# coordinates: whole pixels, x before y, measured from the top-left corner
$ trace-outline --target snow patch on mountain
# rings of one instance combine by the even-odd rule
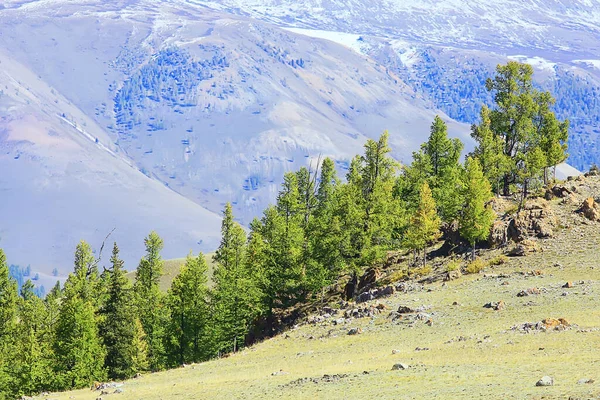
[[[516,61],[522,63],[528,64],[538,70],[547,71],[554,71],[557,64],[541,57],[536,56],[534,57],[530,57],[523,55],[515,55],[506,57],[510,60]]]
[[[360,54],[366,54],[370,46],[365,43],[361,35],[339,32],[297,28],[284,28],[284,30],[303,35],[315,38],[328,40],[351,49]]]

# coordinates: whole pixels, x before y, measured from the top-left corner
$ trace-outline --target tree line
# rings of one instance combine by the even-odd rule
[[[391,157],[387,131],[377,140],[367,140],[363,154],[352,159],[344,181],[338,177],[333,160],[325,157],[315,170],[306,167],[285,174],[277,200],[250,224],[248,232],[235,221],[230,203],[224,208],[220,244],[213,257],[214,267],[211,285],[204,254],[189,255],[166,295],[158,288],[163,267],[161,238],[153,231],[145,240],[146,253],[140,261],[133,284],[126,278],[118,247],[115,242],[109,266],[101,271],[89,245],[83,241],[76,247],[74,269],[62,288],[58,283],[43,300],[34,295],[32,282],[25,283],[19,292],[9,272],[4,253],[0,249],[0,399],[46,391],[85,387],[94,381],[129,378],[143,371],[157,371],[217,357],[245,346],[251,337],[272,335],[276,316],[300,303],[319,298],[342,274],[358,273],[366,267],[382,261],[389,250],[409,249],[414,252],[414,265],[427,263],[426,248],[440,237],[442,224],[454,224],[474,255],[476,243],[486,240],[495,217],[489,203],[493,195],[515,195],[522,202],[530,191],[552,178],[551,169],[566,158],[567,121],[558,121],[551,109],[554,100],[549,93],[536,91],[531,84],[532,68],[513,62],[497,67],[497,75],[486,84],[495,97],[495,109],[482,108],[480,123],[471,127],[477,146],[461,163],[462,142],[449,138],[446,123],[438,116],[432,123],[429,139],[413,155],[412,164],[402,166]]]

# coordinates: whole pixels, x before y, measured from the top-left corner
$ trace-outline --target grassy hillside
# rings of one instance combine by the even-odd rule
[[[582,199],[599,192],[600,180],[577,182],[574,195],[547,204],[557,221],[553,239],[534,240],[538,250],[524,257],[510,257],[501,265],[491,266],[489,261],[508,251],[513,246],[483,252],[481,257],[488,265],[482,273],[464,276],[452,281],[430,279],[408,282],[409,290],[365,304],[382,304],[386,307],[379,315],[333,322],[344,316],[342,311],[317,323],[303,322],[286,333],[226,358],[155,374],[149,374],[122,384],[115,398],[130,399],[341,399],[507,398],[526,399],[587,399],[600,397],[600,270],[597,250],[600,246],[600,222],[591,222],[576,212]],[[560,330],[522,329],[524,323],[536,323],[549,318],[565,318],[570,325]],[[56,399],[92,400],[101,396],[99,391],[82,390],[45,396]],[[434,270],[429,278],[443,275],[449,260],[437,259],[432,262]],[[388,315],[401,305],[420,311],[406,314],[395,320]],[[554,387],[536,387],[536,382],[545,374],[554,378]],[[505,307],[498,311],[483,307],[486,303],[504,301]],[[407,370],[391,370],[396,363],[407,364]],[[347,335],[351,328],[361,328],[361,334]],[[529,290],[534,294],[519,296],[519,292]],[[349,304],[348,309],[366,306]],[[572,287],[563,287],[569,281]]]
[[[174,279],[178,274],[181,268],[185,263],[185,258],[177,258],[177,259],[164,260],[163,270],[163,274],[160,281],[160,289],[165,292],[170,288],[171,284]],[[212,259],[214,253],[208,253],[204,255],[208,266],[208,274],[209,282],[211,282],[212,275],[214,266]],[[133,282],[135,278],[136,271],[131,271],[126,274],[127,278]]]

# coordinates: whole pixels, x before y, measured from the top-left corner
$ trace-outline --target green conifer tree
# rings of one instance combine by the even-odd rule
[[[465,201],[460,220],[460,234],[464,238],[471,244],[472,250],[472,259],[474,259],[475,253],[475,246],[478,241],[487,239],[495,216],[494,212],[487,203],[492,196],[491,187],[489,181],[485,178],[480,164],[477,158],[468,158],[466,162],[466,180],[463,194]]]
[[[100,335],[106,348],[105,366],[111,379],[127,379],[133,377],[138,371],[134,358],[138,350],[134,341],[137,331],[133,290],[129,281],[126,277],[123,268],[123,262],[119,257],[119,247],[114,243],[110,261],[112,267],[106,275],[107,293],[108,297],[100,312],[102,319],[100,326]]]
[[[488,107],[483,106],[480,114],[481,122],[479,125],[473,125],[471,129],[471,137],[477,142],[477,146],[470,157],[477,157],[483,171],[496,193],[501,193],[501,184],[502,178],[510,167],[510,161],[504,153],[504,143],[501,137],[492,131],[491,122],[491,112]]]
[[[423,250],[423,265],[426,265],[426,247],[432,242],[438,238],[440,234],[440,227],[441,221],[437,214],[436,209],[435,202],[432,196],[431,190],[427,182],[424,182],[420,192],[420,198],[417,209],[411,217],[409,227],[405,236],[405,240],[407,247],[416,251]]]
[[[431,127],[431,132],[428,141],[422,145],[422,152],[427,155],[427,159],[431,161],[431,174],[428,179],[441,219],[446,222],[450,222],[458,217],[458,213],[463,202],[460,195],[462,170],[459,160],[463,147],[462,142],[458,139],[452,139],[448,138],[447,127],[446,123],[437,115]]]
[[[191,253],[187,256],[185,264],[178,275],[174,280],[169,291],[167,299],[167,306],[169,311],[168,344],[169,361],[170,365],[182,365],[186,363],[200,362],[209,358],[212,354],[212,348],[210,327],[208,278],[207,277],[208,269],[204,255],[200,252],[197,257],[193,257]]]
[[[213,279],[215,284],[213,292],[213,303],[218,350],[224,352],[235,351],[244,345],[245,338],[253,321],[260,311],[259,302],[259,293],[251,272],[247,270],[246,257],[246,235],[242,227],[234,221],[231,206],[228,202],[225,208],[221,231],[222,238],[220,245],[213,258],[215,264]],[[286,205],[281,207],[292,206],[294,205]],[[288,190],[294,190],[291,186]],[[301,250],[301,241],[299,245]]]
[[[95,304],[97,300],[94,296],[97,281],[90,249],[83,241],[77,247],[75,258],[75,271],[69,275],[64,288],[64,296],[61,302],[53,346],[55,357],[54,367],[57,385],[62,389],[73,388],[82,388],[94,381],[101,381],[107,376],[104,366],[105,351],[98,333]]]
[[[136,279],[134,285],[135,300],[137,313],[145,333],[148,346],[148,358],[151,371],[158,371],[164,368],[166,363],[166,357],[164,345],[164,328],[166,324],[167,312],[164,303],[164,297],[160,290],[159,285],[160,278],[163,272],[163,262],[160,253],[163,248],[163,242],[156,232],[151,232],[145,240],[146,254],[141,260],[136,273]]]
[[[29,280],[22,286],[19,304],[19,321],[15,336],[17,350],[14,357],[13,372],[16,380],[19,395],[32,395],[52,386],[52,356],[50,334],[45,325],[46,315],[46,309],[43,301],[35,295],[33,283]]]
[[[15,378],[12,370],[13,364],[13,359],[16,349],[14,338],[17,320],[17,304],[18,300],[17,285],[13,278],[10,275],[5,253],[0,248],[0,399],[5,399],[12,398],[17,395]]]

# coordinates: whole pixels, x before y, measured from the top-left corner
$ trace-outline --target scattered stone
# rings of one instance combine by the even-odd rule
[[[271,376],[279,376],[286,375],[289,373],[281,369],[280,370],[272,373]]]
[[[350,335],[355,335],[363,333],[361,328],[351,328],[348,332],[347,334]]]
[[[324,383],[332,383],[337,382],[342,379],[346,378],[350,375],[344,374],[334,374],[332,375],[326,374],[321,377],[305,378],[300,378],[289,383],[281,387],[297,386],[302,385],[309,383],[319,384]],[[367,374],[369,373],[365,371]]]
[[[518,325],[512,327],[511,329],[521,331],[525,333],[532,331],[540,331],[545,332],[549,330],[561,331],[566,330],[571,328],[571,324],[567,320],[563,318],[553,319],[555,318],[548,318],[541,321],[534,323],[528,322]]]
[[[427,321],[431,320],[431,315],[426,313],[420,312],[414,317],[418,320],[423,320]]]
[[[490,235],[488,241],[491,247],[500,247],[506,244],[508,239],[507,230],[507,226],[506,222],[502,221],[495,221],[492,226],[490,231]]]
[[[491,302],[487,303],[482,307],[492,309],[496,311],[500,311],[505,309],[506,307],[505,302],[501,300],[502,301],[495,302]]]
[[[593,379],[587,379],[583,378],[585,379],[581,379],[576,383],[579,384],[591,384],[595,382],[595,380]]]
[[[410,367],[406,364],[402,363],[398,363],[393,365],[392,370],[406,370]]]
[[[529,288],[525,290],[521,291],[517,294],[517,297],[525,297],[531,295],[539,295],[541,292],[541,290],[535,287],[531,288]]]
[[[378,267],[372,267],[367,270],[360,278],[358,285],[358,289],[362,289],[366,287],[374,285],[383,275],[381,271]]]
[[[120,394],[123,393],[123,389],[119,388],[118,388],[112,393],[116,394]]]
[[[552,377],[547,376],[545,376],[540,379],[540,380],[537,381],[536,386],[539,387],[543,387],[552,386],[554,385],[554,381]]]
[[[563,327],[568,327],[571,325],[570,324],[566,319],[562,318],[555,319],[553,318],[548,318],[541,321],[545,324],[547,329]]]
[[[340,325],[344,324],[346,320],[343,318],[340,318],[333,320],[333,324],[336,325]]]
[[[447,272],[444,277],[444,281],[450,281],[458,279],[463,275],[459,269],[456,270]]]
[[[573,283],[569,281],[570,282],[566,282],[562,287],[563,288],[573,288]]]
[[[600,221],[600,210],[597,204],[594,199],[590,197],[585,200],[584,201],[578,211],[583,214],[586,219],[593,221]]]
[[[372,289],[364,292],[358,295],[356,299],[357,303],[362,303],[376,299],[384,297],[388,297],[392,295],[396,292],[396,287],[390,285],[383,288],[376,289]]]
[[[404,314],[415,313],[416,311],[411,308],[410,307],[401,305],[398,309],[397,312],[400,314]]]
[[[518,257],[525,256],[529,253],[537,252],[538,248],[537,244],[533,241],[529,240],[525,240],[518,244],[509,251],[508,255],[512,257]]]
[[[319,315],[316,316],[312,315],[314,316],[310,316],[307,321],[310,324],[316,324],[321,323],[325,321],[325,319],[324,317]]]
[[[134,379],[137,379],[142,377],[143,375],[140,373],[136,373],[134,377]]]
[[[401,353],[400,352],[400,350],[394,349],[393,348],[392,353],[393,355]]]
[[[416,346],[415,351],[428,351],[431,349],[427,347],[420,348],[422,347],[417,347]]]
[[[451,304],[454,306],[460,306],[461,304],[456,301],[455,301]]]

